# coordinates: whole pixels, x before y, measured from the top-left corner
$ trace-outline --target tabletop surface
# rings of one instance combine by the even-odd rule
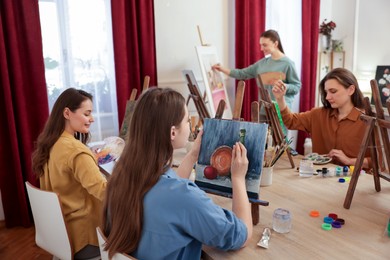
[[[269,201],[269,206],[260,206],[260,222],[254,227],[252,239],[248,246],[237,251],[230,251],[226,252],[205,246],[203,248],[203,259],[210,259],[353,259],[390,259],[390,239],[385,231],[390,217],[390,183],[381,179],[382,190],[376,193],[372,175],[364,174],[360,176],[355,192],[350,209],[345,209],[343,205],[349,182],[339,183],[337,177],[329,177],[315,176],[307,178],[300,177],[298,172],[290,166],[286,156],[275,164],[272,185],[260,188],[260,199]],[[292,214],[292,227],[290,232],[285,234],[276,233],[272,229],[272,213],[277,208],[288,209]],[[346,221],[342,228],[326,231],[321,228],[324,219],[329,213],[335,213]],[[265,227],[271,228],[271,236],[268,249],[257,246]],[[208,194],[215,203],[227,209],[231,209],[231,199]],[[320,211],[320,217],[314,218],[308,214],[313,210]],[[294,157],[295,163],[299,166],[299,157]],[[332,165],[321,165],[320,167],[329,167]]]

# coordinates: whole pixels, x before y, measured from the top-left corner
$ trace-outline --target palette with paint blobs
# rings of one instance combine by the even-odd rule
[[[332,161],[332,158],[331,158],[326,155],[320,155],[317,153],[311,153],[307,155],[306,154],[305,158],[313,162],[313,164],[319,165],[326,164]]]
[[[121,138],[120,137],[112,136],[113,137],[108,137],[104,139],[102,143],[95,145],[91,146],[90,148],[96,159],[99,165],[105,164],[115,160],[119,158],[122,152],[125,145],[125,141]]]

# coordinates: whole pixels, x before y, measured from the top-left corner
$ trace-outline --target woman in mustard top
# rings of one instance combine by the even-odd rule
[[[93,121],[92,111],[93,107],[91,95],[85,91],[69,88],[62,93],[55,103],[43,131],[38,138],[36,149],[32,156],[32,164],[34,173],[40,178],[40,187],[44,190],[56,192],[59,196],[72,247],[75,253],[75,259],[85,259],[100,255],[97,238],[96,228],[99,224],[101,207],[106,188],[106,180],[101,174],[93,154],[85,144],[89,137],[89,128]]]

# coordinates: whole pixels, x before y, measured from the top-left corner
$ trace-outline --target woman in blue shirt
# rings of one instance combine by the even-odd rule
[[[151,88],[142,95],[136,105],[129,129],[129,139],[108,183],[106,199],[104,204],[103,225],[103,230],[108,239],[106,248],[111,256],[117,252],[128,253],[139,259],[200,259],[202,244],[219,248],[223,250],[234,250],[243,247],[252,236],[252,220],[250,206],[246,191],[245,180],[248,164],[245,147],[240,143],[235,144],[233,148],[231,171],[232,175],[233,199],[233,212],[224,209],[213,203],[209,197],[192,182],[188,179],[199,154],[202,132],[198,135],[193,148],[186,156],[176,172],[171,169],[173,153],[173,149],[184,148],[190,133],[187,108],[183,97],[180,93],[168,88]]]

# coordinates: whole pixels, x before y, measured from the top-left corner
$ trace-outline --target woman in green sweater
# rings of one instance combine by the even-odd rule
[[[278,84],[286,86],[287,88],[285,97],[288,107],[291,108],[294,98],[299,92],[301,87],[301,83],[295,68],[294,62],[285,55],[280,39],[279,34],[274,30],[267,30],[260,35],[260,47],[266,57],[247,67],[242,69],[230,69],[223,67],[219,64],[214,65],[212,68],[234,78],[241,80],[256,78],[257,81],[257,75],[260,73],[263,84],[270,94],[272,99],[275,100],[272,91],[273,85]],[[258,80],[257,82],[259,86]]]

